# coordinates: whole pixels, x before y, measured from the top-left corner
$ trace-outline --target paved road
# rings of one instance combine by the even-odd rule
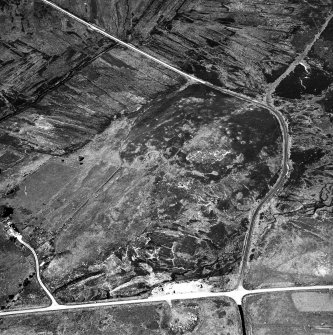
[[[282,135],[283,142],[282,155],[281,170],[278,179],[274,185],[260,202],[256,208],[251,218],[251,219],[244,245],[242,261],[240,268],[240,273],[239,284],[242,288],[246,268],[246,264],[248,260],[250,252],[251,246],[251,241],[253,234],[253,232],[259,219],[259,213],[263,210],[265,205],[281,190],[284,184],[288,177],[289,171],[289,143],[290,143],[288,130],[288,126],[281,112],[272,106],[268,104],[266,107],[277,119],[279,123]]]
[[[162,295],[157,295],[142,299],[120,300],[116,301],[96,302],[76,304],[65,304],[67,305],[58,304],[55,299],[43,283],[40,276],[39,261],[36,253],[32,247],[22,239],[22,236],[18,233],[12,230],[11,235],[17,238],[17,240],[30,250],[35,258],[37,278],[39,283],[51,301],[51,305],[43,308],[27,309],[12,311],[0,312],[0,316],[13,315],[32,314],[42,312],[67,310],[84,309],[109,306],[125,305],[156,302],[164,301],[181,300],[204,298],[221,297],[228,297],[232,299],[240,306],[242,305],[243,298],[248,295],[265,293],[295,291],[295,292],[304,291],[310,291],[333,290],[333,285],[329,286],[308,286],[302,287],[272,288],[251,290],[247,290],[242,287],[239,287],[235,290],[228,292],[197,292]]]
[[[53,296],[41,280],[38,257],[35,251],[29,244],[25,242],[20,234],[15,233],[17,240],[31,251],[35,259],[37,279],[43,289],[51,301],[50,307],[14,311],[0,312],[0,315],[8,315],[27,314],[51,311],[81,309],[96,307],[112,306],[128,304],[146,303],[160,301],[167,301],[183,299],[192,299],[208,297],[228,297],[232,299],[240,306],[245,295],[253,294],[293,291],[333,290],[333,285],[329,286],[316,286],[275,288],[251,290],[247,290],[243,288],[243,279],[251,245],[251,238],[257,222],[259,214],[266,204],[279,192],[288,176],[289,170],[289,143],[288,126],[281,112],[272,105],[271,98],[271,91],[267,96],[265,101],[259,101],[238,93],[233,92],[216,86],[186,73],[144,52],[132,45],[124,42],[68,12],[47,0],[42,1],[96,31],[124,46],[133,50],[183,76],[187,78],[192,82],[200,83],[225,93],[255,104],[266,109],[276,117],[280,125],[283,141],[283,151],[280,174],[278,180],[254,210],[244,244],[242,262],[240,268],[240,277],[237,289],[229,292],[198,292],[182,294],[158,295],[143,299],[139,299],[80,304],[64,305],[58,304]],[[318,38],[318,33],[315,38]]]

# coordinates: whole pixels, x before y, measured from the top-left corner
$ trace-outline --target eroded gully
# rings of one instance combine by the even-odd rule
[[[310,43],[306,47],[303,51],[280,77],[271,85],[265,98],[261,101],[249,97],[217,86],[188,74],[159,59],[144,52],[132,45],[124,42],[93,25],[88,23],[47,0],[41,0],[45,3],[68,16],[80,22],[95,31],[138,53],[187,78],[190,82],[203,84],[221,92],[255,104],[266,109],[278,120],[282,135],[282,158],[279,178],[274,185],[256,207],[252,213],[250,223],[244,243],[241,263],[239,273],[239,281],[236,289],[228,292],[212,292],[204,291],[151,296],[143,299],[137,299],[87,303],[62,305],[58,303],[52,294],[44,284],[40,276],[39,262],[35,250],[27,243],[23,239],[19,233],[12,231],[12,235],[22,244],[31,251],[34,257],[36,268],[37,280],[51,302],[50,306],[42,308],[16,310],[12,311],[0,312],[0,316],[24,314],[29,314],[52,311],[83,309],[101,307],[167,301],[172,304],[172,300],[182,300],[202,298],[219,297],[227,297],[232,299],[241,307],[243,299],[246,295],[281,292],[294,292],[320,290],[329,290],[333,289],[333,285],[293,287],[269,288],[250,290],[246,290],[243,286],[243,281],[251,245],[251,239],[260,213],[274,196],[278,193],[288,177],[289,171],[289,158],[290,140],[288,132],[288,125],[281,111],[274,106],[272,96],[279,83],[303,60],[332,18],[333,14],[330,14],[321,28]]]

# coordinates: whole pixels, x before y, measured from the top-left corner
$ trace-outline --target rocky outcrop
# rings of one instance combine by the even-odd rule
[[[44,279],[62,302],[93,300],[147,294],[157,285],[168,282],[175,283],[185,280],[205,280],[213,287],[227,289],[234,287],[237,280],[240,259],[250,211],[272,186],[277,176],[281,161],[279,124],[269,112],[201,85],[192,85],[183,89],[155,99],[144,108],[136,120],[125,115],[112,122],[106,131],[99,135],[88,145],[64,159],[54,158],[20,184],[20,188],[12,198],[7,200],[16,210],[16,221],[20,222],[26,236],[31,236],[32,242],[46,264],[43,270]],[[36,180],[44,180],[39,185]],[[78,161],[78,156],[85,158]]]

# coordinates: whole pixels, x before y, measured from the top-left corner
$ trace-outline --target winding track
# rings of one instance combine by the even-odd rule
[[[240,267],[239,286],[243,287],[244,276],[249,255],[251,246],[251,240],[259,215],[261,211],[268,202],[279,192],[288,176],[289,172],[289,139],[288,126],[282,114],[276,109],[272,106],[265,106],[277,119],[279,123],[281,129],[283,142],[282,154],[281,171],[277,181],[274,185],[260,202],[253,213],[247,233],[244,244],[243,253],[242,259]]]
[[[279,177],[275,184],[260,202],[254,211],[251,218],[247,234],[244,243],[242,259],[240,270],[239,281],[236,289],[229,292],[201,292],[152,296],[144,299],[138,299],[80,304],[72,304],[64,305],[58,304],[54,297],[42,281],[40,275],[39,261],[35,251],[29,244],[25,242],[20,234],[12,231],[17,240],[31,251],[35,259],[37,280],[51,301],[51,305],[49,307],[2,312],[0,312],[0,316],[38,313],[51,311],[83,309],[110,306],[167,301],[182,299],[192,299],[208,297],[228,297],[232,299],[241,306],[243,298],[247,295],[254,294],[280,292],[294,291],[333,290],[333,285],[296,287],[276,288],[249,290],[244,289],[243,284],[244,275],[251,245],[251,238],[253,234],[259,214],[264,207],[281,188],[288,176],[289,170],[289,141],[288,126],[281,112],[273,106],[271,100],[272,88],[267,95],[265,102],[259,101],[238,93],[217,86],[188,74],[144,52],[132,45],[124,42],[109,34],[97,27],[88,23],[47,0],[42,1],[68,16],[122,45],[162,65],[194,82],[203,84],[221,92],[255,104],[266,109],[275,116],[279,123],[282,135],[283,143],[281,170]],[[286,72],[291,72],[303,58],[310,49],[308,45],[301,57],[296,61],[291,64]],[[310,44],[313,45],[327,25],[333,14],[331,14],[326,21],[325,24]],[[281,81],[284,77],[285,73],[277,80]]]
[[[170,302],[173,300],[184,300],[202,298],[225,297],[233,299],[237,305],[242,306],[243,298],[248,295],[279,292],[289,292],[333,290],[333,285],[310,286],[277,288],[269,288],[250,290],[245,290],[241,284],[234,290],[227,292],[214,292],[206,291],[185,293],[158,295],[153,295],[147,298],[141,299],[124,300],[100,302],[95,302],[76,304],[68,304],[64,305],[58,303],[48,289],[43,283],[40,276],[40,269],[37,255],[34,249],[27,243],[23,240],[22,235],[12,229],[8,232],[32,252],[35,261],[37,278],[38,281],[44,291],[51,300],[51,305],[47,307],[0,312],[0,316],[11,315],[32,314],[50,311],[71,310],[122,305],[127,305],[166,301]]]
[[[17,235],[16,237],[18,241],[30,250],[34,257],[35,262],[36,274],[37,279],[40,285],[51,301],[51,306],[58,305],[58,304],[53,296],[46,286],[44,284],[41,279],[40,274],[40,267],[37,255],[35,251],[29,244],[24,241],[23,240],[22,235],[18,234]]]
[[[54,8],[65,15],[79,22],[92,30],[97,32],[123,46],[175,72],[195,83],[199,83],[224,93],[255,104],[268,110],[278,121],[280,126],[283,142],[283,150],[281,166],[281,172],[277,181],[275,184],[257,206],[251,218],[243,247],[242,259],[240,267],[240,273],[238,285],[239,289],[243,287],[243,279],[251,243],[251,239],[259,213],[267,202],[278,192],[288,176],[289,168],[288,162],[289,154],[289,137],[287,124],[281,112],[272,105],[270,97],[271,93],[270,91],[266,98],[266,102],[262,102],[239,93],[223,88],[217,86],[184,72],[177,68],[143,51],[131,44],[127,43],[108,33],[94,25],[89,23],[48,0],[41,0],[46,4]],[[326,28],[327,22],[316,36],[320,36],[321,32]],[[287,68],[290,70],[291,66]]]

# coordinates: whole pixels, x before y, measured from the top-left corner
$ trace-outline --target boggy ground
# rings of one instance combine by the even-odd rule
[[[176,92],[160,98],[141,110],[137,118],[124,117],[117,120],[87,146],[71,155],[51,160],[23,181],[14,195],[7,199],[7,205],[15,208],[14,219],[18,228],[37,250],[43,266],[42,277],[61,302],[85,301],[147,294],[158,284],[205,278],[207,285],[220,289],[235,288],[244,239],[250,212],[276,180],[281,161],[279,124],[268,111],[200,85],[191,85]]]
[[[90,31],[87,27],[65,16],[39,1],[29,0],[25,1],[17,0],[9,1],[5,0],[0,2],[0,28],[1,32],[0,41],[0,120],[23,110],[28,105],[36,101],[48,91],[68,79],[74,71],[87,65],[97,56],[115,44],[115,43],[95,32]]]
[[[250,288],[259,287],[317,285],[331,285],[333,280],[333,241],[332,218],[333,198],[332,200],[333,181],[332,177],[333,143],[332,103],[333,63],[332,59],[333,45],[331,33],[333,25],[332,20],[328,25],[303,62],[287,77],[279,84],[274,97],[276,106],[281,109],[288,121],[292,142],[290,157],[292,164],[292,170],[290,176],[281,193],[271,201],[270,206],[262,214],[260,223],[254,235],[246,285]]]
[[[314,0],[306,1],[284,0],[280,1],[252,0],[123,0],[90,0],[85,2],[64,0],[53,0],[53,2],[91,23],[95,24],[111,34],[131,43],[143,50],[182,69],[214,84],[253,96],[264,93],[268,85],[278,78],[312,38],[325,19],[332,6],[331,0]]]
[[[1,40],[0,71],[4,79],[0,88],[1,127],[0,134],[1,201],[14,209],[13,222],[37,251],[42,262],[42,276],[58,299],[64,302],[147,295],[156,285],[200,278],[205,289],[228,289],[234,286],[245,230],[250,212],[276,179],[280,160],[278,126],[268,112],[213,91],[192,86],[179,91],[185,80],[120,47],[39,3],[35,13],[31,1],[4,1],[0,8],[5,18],[5,38]],[[252,96],[262,94],[306,46],[323,23],[332,7],[332,1],[282,1],[278,4],[261,1],[176,1],[172,7],[168,1],[118,2],[91,1],[74,3],[58,0],[60,4],[91,22],[158,57],[211,82]],[[332,283],[331,179],[332,97],[332,23],[330,23],[309,54],[277,88],[273,101],[288,120],[292,137],[291,157],[293,169],[284,190],[270,203],[251,239],[252,247],[244,284],[247,288]],[[244,301],[247,332],[252,333],[329,333],[332,307],[329,293],[305,293],[300,292],[248,297]],[[14,260],[17,266],[4,271],[2,297],[3,309],[45,304],[35,285],[31,254],[20,249],[5,235],[1,242],[7,252],[4,264]],[[157,327],[156,323],[136,326],[144,317],[128,311],[131,332],[153,331],[180,334],[187,332],[234,332],[236,314],[218,313],[211,305],[203,319],[219,322],[210,328],[195,328],[197,317],[189,310],[174,319],[173,326]],[[57,330],[54,313],[39,317],[5,318],[1,332],[12,334],[46,331],[56,333],[66,333],[66,326]],[[153,306],[145,307],[151,317],[155,317]],[[82,319],[90,321],[90,326],[97,332],[88,314]],[[227,321],[227,328],[218,328]]]

